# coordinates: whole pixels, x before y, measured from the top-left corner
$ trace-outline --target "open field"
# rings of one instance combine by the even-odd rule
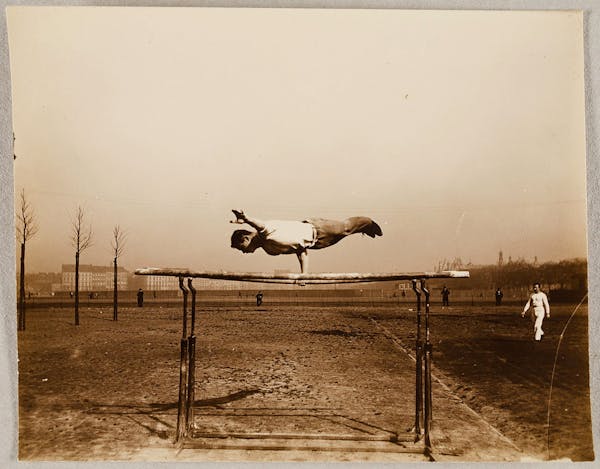
[[[238,432],[310,434],[312,452],[298,443],[286,451],[267,450],[253,451],[247,446],[221,449],[236,441],[223,440],[220,445],[199,443],[179,450],[173,446],[179,375],[180,306],[149,303],[142,308],[122,307],[118,322],[112,321],[112,308],[101,304],[82,305],[80,327],[74,327],[72,307],[48,306],[28,310],[27,330],[19,333],[19,364],[20,458],[27,460],[117,459],[122,460],[297,460],[398,461],[424,460],[419,455],[398,451],[398,445],[359,441],[328,448],[317,435],[354,435],[358,439],[392,434],[405,435],[414,422],[414,361],[415,315],[412,304],[367,304],[326,306],[269,303],[258,309],[250,303],[198,304],[197,341],[196,427],[199,432],[232,434]],[[588,378],[587,333],[587,305],[583,305],[570,323],[559,350],[550,407],[548,401],[553,364],[559,336],[576,305],[553,305],[552,318],[544,323],[545,340],[534,344],[529,322],[517,316],[521,306],[432,306],[431,324],[434,349],[433,446],[435,459],[480,461],[561,458],[593,460]]]

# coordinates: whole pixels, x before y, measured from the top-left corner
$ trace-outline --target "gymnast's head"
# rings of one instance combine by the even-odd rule
[[[231,240],[231,247],[239,250],[245,253],[250,253],[254,252],[258,248],[252,242],[256,236],[256,232],[252,232],[247,230],[240,229],[242,230],[236,230],[232,233]]]

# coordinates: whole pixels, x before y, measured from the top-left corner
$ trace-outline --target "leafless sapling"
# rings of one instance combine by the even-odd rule
[[[25,330],[26,325],[25,308],[25,254],[27,241],[34,237],[38,230],[38,227],[35,218],[33,209],[25,196],[25,191],[23,188],[20,194],[20,206],[17,212],[16,228],[17,240],[20,244],[20,285],[19,296],[18,319],[18,330]]]
[[[93,234],[91,225],[86,226],[85,221],[85,212],[81,206],[78,206],[72,221],[71,242],[72,245],[75,249],[75,317],[75,325],[79,325],[79,265],[80,253],[91,247],[92,243]]]
[[[122,231],[118,224],[113,229],[113,238],[111,244],[114,257],[113,261],[114,269],[113,284],[114,288],[113,297],[113,319],[115,322],[118,318],[118,259],[123,253],[126,242],[126,233]]]

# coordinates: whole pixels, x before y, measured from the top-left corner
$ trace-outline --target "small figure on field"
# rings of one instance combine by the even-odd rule
[[[495,298],[496,306],[500,306],[502,302],[503,294],[500,287],[498,287],[495,293]]]
[[[262,292],[258,292],[256,296],[256,303],[257,307],[261,306],[263,301],[263,294]]]
[[[144,297],[144,293],[142,289],[140,288],[137,293],[137,305],[138,307],[142,307],[143,305]]]
[[[441,292],[442,300],[442,305],[445,306],[449,306],[449,298],[450,292],[448,288],[444,285],[444,286]]]
[[[534,341],[541,341],[544,334],[542,327],[544,317],[550,318],[550,306],[546,294],[540,290],[540,283],[533,283],[533,288],[534,292],[530,296],[521,314],[521,317],[525,317],[526,312],[531,308],[531,318],[534,325]]]
[[[237,219],[230,223],[247,224],[257,231],[235,230],[231,237],[231,247],[250,254],[260,247],[269,255],[296,254],[300,263],[301,273],[308,273],[308,249],[322,249],[337,243],[348,235],[359,233],[365,234],[371,237],[382,236],[382,231],[378,224],[368,217],[359,216],[340,221],[317,218],[312,218],[301,221],[283,221],[279,220],[263,221],[247,217],[242,211],[232,210]]]

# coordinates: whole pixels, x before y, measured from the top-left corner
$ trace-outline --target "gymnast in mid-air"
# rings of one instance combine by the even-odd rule
[[[247,217],[242,210],[232,210],[237,219],[230,223],[246,224],[252,227],[255,231],[240,229],[234,231],[231,237],[231,247],[246,253],[252,253],[261,247],[268,255],[296,254],[303,274],[308,272],[308,249],[322,249],[335,244],[347,236],[356,233],[366,234],[372,238],[383,235],[380,226],[370,218],[362,216],[352,217],[340,221],[318,218],[310,218],[303,221],[288,221],[276,220],[264,221]]]

